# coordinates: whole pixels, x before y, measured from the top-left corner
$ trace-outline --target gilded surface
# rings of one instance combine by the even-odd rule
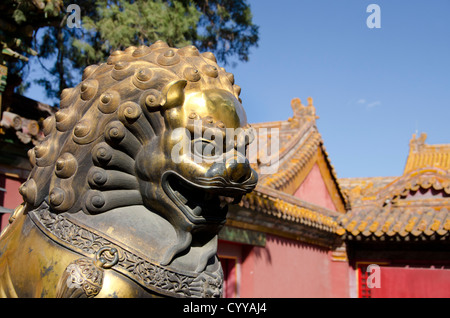
[[[34,167],[28,179],[19,189],[25,203],[17,209],[0,239],[0,294],[6,297],[216,297],[221,295],[223,275],[217,256],[217,234],[225,222],[228,202],[237,201],[256,186],[257,176],[245,157],[245,150],[253,135],[239,97],[240,89],[234,82],[234,76],[217,65],[214,55],[207,53],[200,54],[195,47],[171,48],[159,41],[148,47],[131,48],[112,53],[107,63],[86,67],[81,83],[76,87],[62,92],[59,112],[44,121],[45,140],[28,153]],[[241,133],[227,139],[230,131]]]

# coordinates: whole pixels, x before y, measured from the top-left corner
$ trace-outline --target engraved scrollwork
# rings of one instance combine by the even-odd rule
[[[95,261],[89,259],[96,268],[101,268],[105,269],[112,268],[128,276],[141,283],[146,287],[166,295],[172,295],[180,297],[220,297],[223,278],[220,271],[213,273],[203,273],[199,275],[195,273],[190,274],[185,274],[177,273],[160,265],[154,264],[98,235],[72,222],[64,216],[54,214],[43,208],[32,212],[32,218],[44,228],[66,244],[73,247],[78,251],[86,252],[89,255],[95,255]],[[74,271],[74,265],[70,269],[70,277],[64,276],[66,281],[70,278],[72,283],[76,284],[78,276],[78,269]],[[86,286],[95,291],[96,289],[92,285]],[[82,261],[86,264],[87,261]],[[82,258],[85,260],[89,258]]]

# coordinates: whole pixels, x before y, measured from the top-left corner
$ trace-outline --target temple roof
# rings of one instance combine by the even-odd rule
[[[450,145],[425,145],[426,134],[422,134],[418,139],[414,134],[410,142],[410,149],[403,175],[395,177],[356,178],[340,179],[339,181],[351,203],[352,209],[348,214],[339,218],[342,229],[338,230],[339,234],[344,235],[347,239],[384,240],[411,240],[449,240],[450,234]]]
[[[238,207],[231,209],[229,214],[228,225],[275,234],[323,246],[329,246],[333,245],[340,227],[337,221],[338,217],[347,211],[347,203],[337,180],[337,176],[331,163],[316,125],[316,111],[309,97],[307,105],[303,105],[299,98],[294,98],[291,103],[293,111],[293,116],[287,120],[252,124],[256,132],[256,139],[253,144],[258,145],[257,151],[250,151],[250,162],[259,175],[258,185],[254,191],[244,196]],[[318,165],[323,180],[336,210],[331,209],[299,199],[294,194],[311,171],[314,165]],[[271,147],[274,142],[276,147],[271,153]],[[266,143],[267,147],[260,147]]]
[[[418,137],[416,139],[416,134],[414,134],[410,142],[410,150],[406,165],[405,164],[404,174],[416,169],[428,167],[433,167],[440,168],[446,170],[450,170],[450,144],[430,145],[424,144],[427,136],[424,132]]]
[[[330,161],[321,136],[317,129],[316,122],[317,118],[315,108],[312,103],[312,98],[308,98],[308,104],[304,106],[298,98],[294,98],[291,102],[291,106],[293,110],[293,116],[285,121],[281,121],[252,124],[252,126],[257,132],[258,144],[264,143],[267,137],[268,143],[268,148],[270,148],[270,144],[274,142],[275,136],[279,144],[278,158],[267,154],[268,150],[260,147],[255,155],[258,158],[250,157],[250,162],[255,163],[253,167],[259,174],[259,185],[278,190],[287,194],[293,195],[309,173],[314,164],[319,164],[328,191],[332,197],[333,202],[339,212],[346,213],[346,202],[339,185],[336,173]],[[277,166],[273,173],[267,174],[261,173],[262,169],[270,167],[270,164]],[[266,128],[268,134],[263,134]],[[278,130],[278,136],[273,132]]]
[[[351,240],[356,239],[361,239],[375,241],[387,241],[412,240],[416,241],[431,240],[448,240],[450,228],[450,205],[437,210],[432,208],[422,207],[413,208],[400,207],[378,208],[370,208],[361,210],[356,214],[352,214],[341,218],[340,221],[344,228],[338,231],[339,234],[345,234],[347,239]]]
[[[294,239],[322,246],[330,247],[336,244],[337,233],[341,228],[337,221],[341,213],[318,206],[299,199],[294,196],[285,193],[265,186],[258,185],[254,191],[243,198],[239,204],[239,207],[234,207],[230,210],[227,223],[229,225],[260,231]]]
[[[3,100],[0,124],[0,138],[2,134],[6,138],[10,139],[17,143],[31,146],[36,144],[43,140],[44,136],[42,129],[42,123],[45,118],[55,113],[56,109],[46,104],[39,102],[18,94],[14,94]]]

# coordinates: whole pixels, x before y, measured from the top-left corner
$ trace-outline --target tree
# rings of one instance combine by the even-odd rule
[[[239,61],[248,61],[250,48],[257,45],[259,39],[258,32],[258,27],[252,23],[252,15],[250,7],[245,0],[195,0],[196,8],[202,12],[198,26],[201,30],[193,35],[192,42],[201,50],[208,50],[212,51],[216,54],[219,61],[226,63],[230,57],[237,55]]]
[[[30,57],[38,54],[33,48],[32,42],[35,31],[42,27],[55,26],[60,23],[60,14],[63,3],[62,0],[49,0],[45,2],[41,0],[3,0],[0,4],[0,44],[2,51],[0,55],[0,65],[8,65],[8,86],[26,88],[22,80],[26,73],[26,68]]]
[[[82,28],[68,28],[66,20],[70,12],[66,12],[67,7],[73,0],[46,0],[47,13],[43,19],[34,22],[33,49],[37,52],[39,64],[44,71],[41,77],[34,81],[45,89],[48,97],[57,100],[62,90],[75,85],[84,67],[91,64],[105,61],[110,52],[130,46],[149,45],[159,39],[165,41],[171,46],[179,47],[194,43],[201,51],[213,51],[221,63],[230,64],[235,57],[240,61],[248,61],[250,49],[258,44],[258,26],[253,24],[250,7],[245,0],[130,0],[126,1],[110,0],[83,0],[75,2],[81,8]],[[18,24],[28,23],[29,15],[20,9],[34,3],[39,3],[43,0],[6,0],[18,4],[13,14]]]

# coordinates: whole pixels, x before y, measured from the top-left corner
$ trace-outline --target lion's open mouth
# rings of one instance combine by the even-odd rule
[[[217,222],[224,222],[228,211],[228,207],[227,203],[235,202],[241,198],[243,193],[236,193],[234,197],[229,196],[225,196],[224,192],[217,187],[206,186],[193,183],[173,172],[168,172],[164,174],[162,181],[162,186],[169,197],[182,211],[189,219],[192,223]]]

